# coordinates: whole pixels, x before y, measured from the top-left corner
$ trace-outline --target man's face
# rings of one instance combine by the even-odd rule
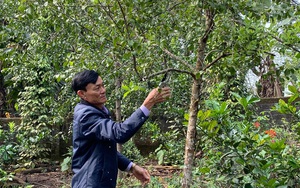
[[[89,83],[86,87],[86,91],[80,90],[81,94],[79,94],[79,96],[88,102],[100,108],[102,108],[104,104],[107,100],[106,96],[106,92],[105,85],[104,87],[103,81],[100,76],[99,76],[95,84],[91,83]]]

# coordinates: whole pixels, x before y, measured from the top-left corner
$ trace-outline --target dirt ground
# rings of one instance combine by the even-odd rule
[[[26,187],[26,185],[31,185],[32,187],[30,188],[71,188],[70,184],[72,176],[72,175],[69,171],[68,173],[60,171],[58,167],[56,169],[50,172],[43,172],[43,169],[33,169],[26,171],[21,172],[16,174],[13,180],[14,181],[9,182],[6,186],[3,186],[3,188],[17,188]],[[177,167],[169,166],[150,165],[152,166],[145,167],[150,171],[151,176],[155,176],[166,177],[171,176],[176,172],[180,171],[181,170]],[[128,178],[131,175],[127,175]]]
[[[71,177],[72,177],[70,173],[65,173],[57,171],[55,172],[41,172],[31,173],[27,174],[17,173],[13,180],[14,181],[9,182],[6,186],[3,187],[13,188],[26,187],[26,185],[30,185],[34,188],[70,188]]]

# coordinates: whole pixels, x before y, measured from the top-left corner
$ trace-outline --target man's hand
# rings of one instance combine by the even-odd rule
[[[143,103],[143,104],[148,110],[152,110],[151,109],[155,104],[163,102],[168,99],[171,95],[171,89],[169,87],[165,87],[163,88],[156,88],[151,91],[146,98]]]
[[[150,175],[147,170],[135,164],[133,164],[130,170],[137,179],[141,181],[142,185],[143,186],[144,186],[150,182]]]

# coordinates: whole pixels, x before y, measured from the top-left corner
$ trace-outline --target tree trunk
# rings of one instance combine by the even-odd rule
[[[121,117],[121,99],[118,95],[117,97],[115,109],[116,107],[116,109],[115,113],[116,119],[117,122],[121,122],[122,118]],[[116,87],[117,93],[121,93],[120,92],[121,87],[122,79],[119,77],[116,82]],[[121,153],[122,153],[123,145],[118,143],[117,146],[117,151]],[[119,170],[118,173],[118,178],[122,178],[123,176],[123,172]],[[117,62],[116,64],[117,68],[119,65]]]
[[[6,96],[4,85],[4,77],[2,73],[1,74],[2,68],[2,61],[0,61],[0,117],[2,117],[5,112],[4,112],[6,109],[5,110]]]
[[[260,97],[264,98],[281,97],[283,96],[282,88],[280,83],[280,79],[278,77],[276,73],[276,66],[270,56],[267,56],[263,63],[260,67],[260,71],[259,75],[260,79],[259,81],[261,86],[260,91],[258,92]],[[268,75],[266,76],[263,75]]]
[[[185,154],[184,169],[184,177],[182,187],[186,188],[190,187],[190,182],[192,182],[192,173],[194,157],[195,143],[196,128],[197,120],[198,109],[199,99],[199,95],[200,85],[198,80],[194,80],[192,88],[192,94],[189,112],[189,117],[188,128],[186,136]]]
[[[200,71],[205,71],[205,65],[204,61],[205,57],[205,52],[207,45],[207,41],[210,34],[213,30],[214,22],[213,23],[214,14],[212,10],[207,9],[205,12],[205,32],[199,40],[197,55],[197,61],[195,69],[196,78],[194,78],[192,89],[191,99],[189,113],[189,118],[187,134],[186,136],[185,153],[184,169],[183,170],[184,176],[182,184],[182,188],[189,188],[191,184],[192,180],[192,173],[194,160],[195,146],[196,129],[197,121],[197,116],[199,109],[199,103],[201,92],[201,83],[203,79],[203,75]]]
[[[116,101],[116,121],[120,122],[121,120],[121,101],[122,100],[118,99]],[[122,153],[123,148],[122,144],[119,144],[118,142],[117,147],[117,151],[121,153]],[[121,178],[123,177],[123,173],[120,169],[118,172],[118,177]]]

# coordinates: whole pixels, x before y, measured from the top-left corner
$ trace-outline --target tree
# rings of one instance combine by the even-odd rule
[[[224,100],[230,98],[232,91],[245,95],[244,82],[245,76],[248,70],[260,65],[261,61],[275,49],[282,54],[293,57],[291,65],[299,59],[299,36],[299,20],[297,16],[299,7],[296,1],[241,1],[237,2],[233,0],[227,1],[212,0],[208,1],[182,1],[178,0],[153,2],[144,0],[134,1],[125,0],[121,1],[102,0],[82,1],[45,1],[32,0],[14,3],[7,1],[3,1],[3,17],[7,19],[9,24],[3,34],[11,36],[23,47],[21,51],[14,48],[3,47],[1,60],[6,63],[5,70],[7,75],[18,81],[10,86],[20,91],[29,86],[30,76],[34,74],[38,62],[52,74],[34,77],[40,79],[45,80],[45,84],[38,88],[52,91],[46,97],[52,105],[40,107],[39,111],[51,111],[50,123],[63,124],[65,116],[70,116],[71,107],[75,102],[68,84],[76,71],[86,68],[99,70],[107,82],[114,83],[120,76],[122,71],[123,84],[133,91],[135,86],[145,86],[148,84],[154,87],[162,75],[167,72],[172,72],[172,82],[174,90],[174,97],[163,110],[182,115],[182,111],[188,110],[189,114],[186,138],[183,187],[189,187],[191,183],[196,140],[196,129],[198,111],[202,108],[204,99],[210,94],[208,88],[222,81],[226,82]],[[142,97],[132,95],[131,103],[126,105],[125,116],[138,105]],[[20,92],[20,103],[26,100],[24,92]],[[114,84],[108,84],[108,90],[114,91]],[[112,91],[112,100],[116,99],[118,95]],[[115,62],[119,63],[120,67],[116,69]],[[292,69],[287,67],[286,72]],[[267,22],[271,27],[266,27]]]

